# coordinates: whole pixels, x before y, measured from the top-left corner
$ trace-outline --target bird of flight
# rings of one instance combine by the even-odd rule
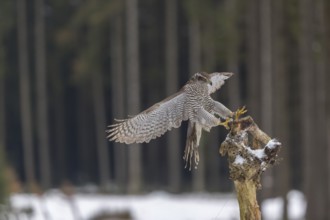
[[[178,92],[159,102],[133,117],[126,119],[116,120],[115,124],[109,126],[107,138],[112,141],[128,144],[137,143],[147,143],[151,140],[161,136],[170,129],[180,127],[182,121],[188,121],[188,126],[185,151],[183,157],[186,162],[186,167],[189,162],[191,170],[192,159],[193,157],[196,168],[199,161],[199,156],[198,149],[201,136],[202,130],[209,131],[213,126],[223,125],[228,129],[228,123],[235,114],[221,103],[212,99],[210,95],[222,87],[227,79],[228,79],[234,74],[229,72],[217,72],[209,74],[205,72],[197,72],[190,79]],[[236,112],[236,117],[246,112],[244,107]],[[223,123],[221,119],[225,120]]]

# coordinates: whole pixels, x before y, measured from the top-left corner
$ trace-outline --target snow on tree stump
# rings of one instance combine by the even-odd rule
[[[230,131],[225,140],[221,145],[219,151],[222,156],[228,155],[228,159],[230,172],[230,177],[234,182],[235,188],[237,193],[237,197],[240,209],[240,220],[261,220],[261,215],[258,203],[256,197],[256,190],[261,188],[260,177],[263,172],[277,161],[278,157],[278,153],[281,147],[281,143],[275,139],[272,139],[258,127],[250,116],[248,116],[231,122],[230,127]]]

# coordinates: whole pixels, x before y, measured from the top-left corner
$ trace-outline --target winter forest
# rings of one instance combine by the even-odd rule
[[[303,193],[307,202],[306,219],[330,219],[330,89],[327,85],[330,81],[330,2],[325,0],[113,0],[0,0],[0,204],[5,204],[10,196],[22,193],[42,194],[52,189],[67,191],[90,191],[112,195],[133,195],[161,191],[175,194],[204,192],[215,193],[234,193],[233,182],[229,179],[227,159],[219,155],[219,147],[226,137],[228,131],[222,126],[213,128],[210,133],[203,132],[200,148],[200,162],[197,169],[185,169],[183,155],[186,138],[187,123],[146,144],[136,144],[128,145],[110,142],[106,138],[107,125],[113,124],[115,119],[121,119],[138,113],[176,92],[197,72],[233,72],[234,74],[219,91],[211,96],[233,111],[245,105],[248,113],[264,131],[281,141],[283,146],[278,164],[264,173],[262,181],[263,188],[258,193],[259,201],[280,196],[283,200],[282,219],[288,219],[287,194],[293,189]]]

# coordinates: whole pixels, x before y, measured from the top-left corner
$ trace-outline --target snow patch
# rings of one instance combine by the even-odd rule
[[[239,219],[239,209],[235,194],[205,193],[199,193],[181,194],[175,195],[164,192],[155,192],[144,195],[111,195],[89,194],[77,194],[71,197],[72,201],[80,215],[80,219],[85,220],[89,219],[97,213],[106,211],[111,213],[117,213],[123,211],[130,211],[134,219],[139,220],[167,220],[171,219],[180,220],[190,220],[211,219],[215,220],[232,219]],[[50,216],[50,219],[63,220],[74,220],[74,216],[67,197],[60,192],[47,193],[42,197],[30,194],[16,194],[11,196],[11,201],[12,207],[16,210],[28,207],[32,207],[34,211],[33,215],[29,218],[22,214],[8,218],[10,220],[21,219],[42,220],[46,219],[41,211],[46,209]],[[289,219],[303,219],[305,214],[306,206],[306,201],[304,196],[300,191],[292,190],[287,194]],[[283,199],[279,197],[265,200],[262,204],[262,208],[264,219],[271,220],[277,220],[282,218],[283,210]]]
[[[304,219],[306,210],[306,200],[302,192],[295,190],[290,190],[287,195],[288,205],[288,218],[291,220]],[[275,198],[266,199],[262,204],[263,215],[264,219],[271,220],[275,220],[282,219],[283,215],[283,198],[279,197]]]
[[[245,163],[246,160],[242,157],[239,155],[237,155],[235,159],[234,164],[243,165],[241,164]]]
[[[256,157],[260,159],[260,160],[264,158],[266,155],[264,151],[264,149],[259,149],[253,150],[249,148],[247,148],[250,154],[251,154]]]
[[[243,144],[244,148],[247,149],[247,150],[252,156],[257,158],[261,160],[266,156],[264,149],[254,149],[256,150],[250,149],[252,148]]]
[[[272,139],[267,143],[266,148],[271,149],[273,149],[277,146],[282,144],[276,139]]]
[[[73,203],[79,215],[80,219],[87,220],[98,213],[104,212],[111,213],[130,212],[134,220],[170,220],[168,219],[184,220],[189,219],[189,220],[212,219],[216,220],[227,219],[239,219],[239,209],[237,201],[234,194],[206,193],[183,194],[175,195],[164,192],[155,192],[144,195],[112,195],[90,194],[76,194],[71,197]],[[68,199],[66,196],[59,192],[57,193],[47,193],[42,197],[30,194],[16,194],[11,197],[11,204],[16,210],[28,207],[32,207],[34,211],[30,220],[44,220],[45,217],[42,211],[46,209],[51,219],[62,220],[75,220],[72,208]],[[18,214],[20,219],[27,219],[24,214]],[[8,220],[15,220],[15,218],[11,218]]]
[[[305,197],[303,193],[297,190],[292,190],[287,194],[288,204],[288,213],[291,219],[303,219],[305,215],[305,211],[307,207],[307,205]]]

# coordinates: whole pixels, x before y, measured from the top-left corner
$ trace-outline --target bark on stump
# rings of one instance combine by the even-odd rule
[[[258,203],[256,197],[256,190],[261,188],[260,179],[261,174],[270,166],[276,162],[278,158],[278,153],[282,144],[275,139],[272,139],[258,127],[250,116],[233,121],[230,125],[231,129],[225,140],[221,145],[219,151],[222,156],[228,155],[228,159],[230,172],[230,177],[234,182],[235,188],[237,193],[237,197],[240,209],[240,220],[261,220],[261,215]]]

